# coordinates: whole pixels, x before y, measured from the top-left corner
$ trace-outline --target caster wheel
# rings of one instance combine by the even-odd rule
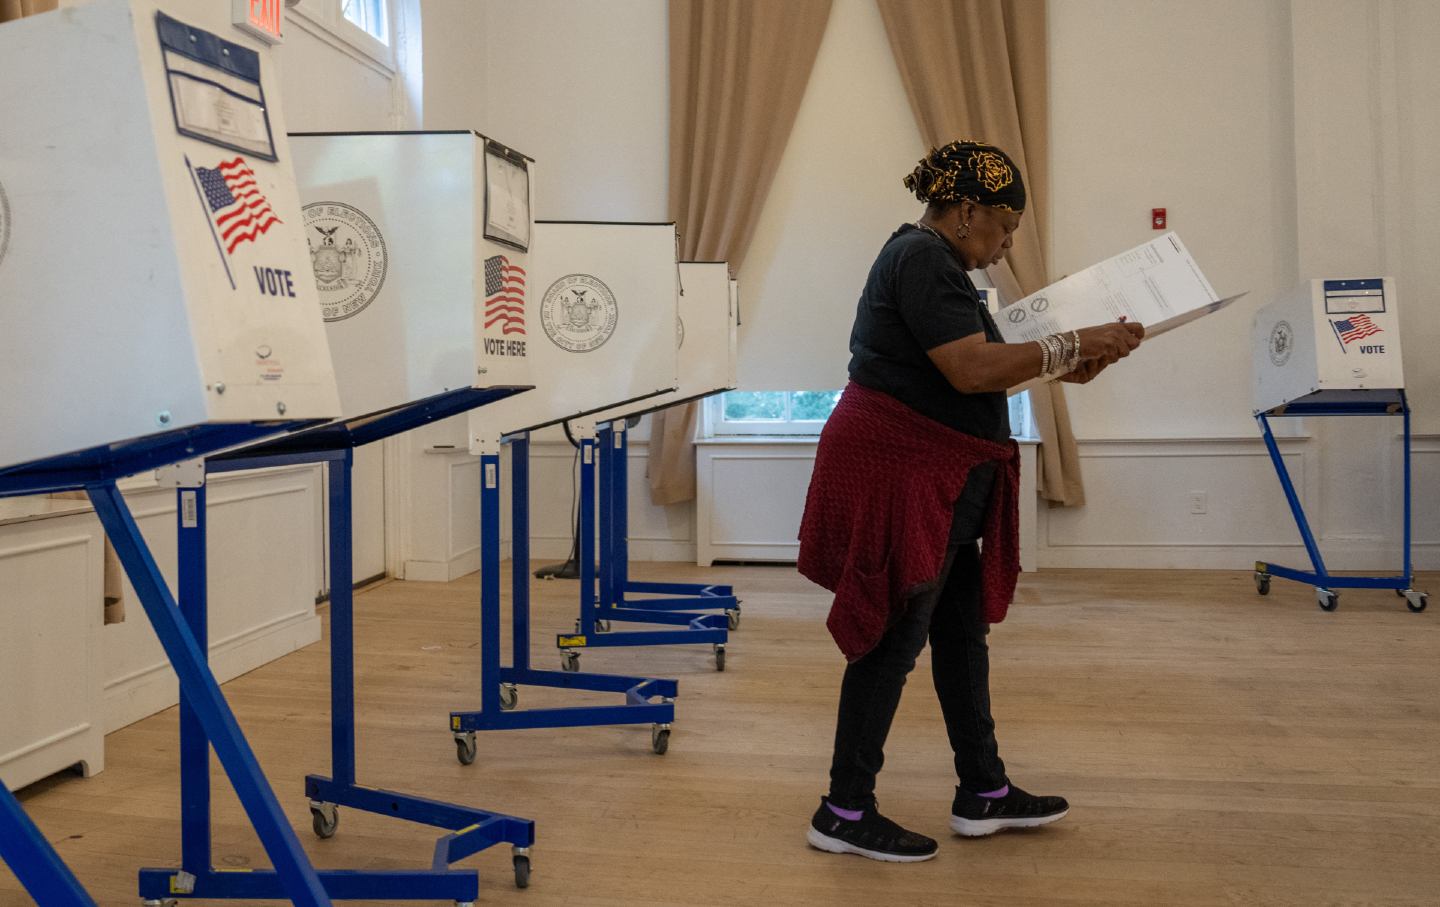
[[[1329,612],[1336,610],[1339,597],[1337,593],[1324,589],[1316,589],[1317,603],[1322,610]]]
[[[338,827],[339,819],[338,808],[332,803],[311,804],[312,826],[314,834],[320,839],[328,839],[334,836]]]
[[[741,612],[737,609],[732,609],[726,611],[728,628],[731,632],[739,630],[741,619]]]
[[[1428,595],[1425,593],[1418,593],[1411,590],[1406,590],[1403,594],[1406,600],[1407,608],[1412,612],[1418,613],[1424,611],[1428,605]]]
[[[579,672],[580,653],[574,651],[564,650],[562,654],[561,666],[563,671],[568,672]]]
[[[714,648],[715,663],[717,672],[724,672],[726,660],[726,649],[724,644],[716,644]]]
[[[608,620],[597,620],[595,624],[596,632],[603,633],[608,633],[611,629],[611,622]]]
[[[1256,572],[1254,576],[1255,585],[1258,593],[1263,596],[1268,595],[1270,588],[1271,576],[1267,574]]]
[[[652,749],[655,754],[660,755],[664,755],[668,750],[671,731],[669,725],[656,725],[652,727]]]
[[[516,887],[520,889],[528,888],[530,882],[531,868],[529,856],[517,855],[513,857],[513,863]]]
[[[502,711],[510,711],[515,709],[518,703],[518,689],[516,685],[507,683],[502,683],[500,687],[500,707]]]
[[[477,753],[476,737],[472,731],[464,734],[457,734],[454,739],[455,740],[457,760],[463,765],[469,765],[474,763]]]

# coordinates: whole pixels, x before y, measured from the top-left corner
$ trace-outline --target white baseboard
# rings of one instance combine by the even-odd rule
[[[696,546],[693,541],[679,540],[631,538],[628,543],[629,559],[633,562],[670,562],[693,563],[696,556]],[[562,560],[569,556],[573,543],[571,539],[560,537],[542,537],[531,539],[531,562],[542,559],[548,562]],[[502,557],[509,560],[510,552],[502,549]]]
[[[321,637],[321,620],[311,607],[213,644],[210,648],[210,665],[218,681],[223,683],[267,663],[319,641]],[[178,704],[178,688],[175,675],[168,661],[161,661],[146,668],[110,682],[104,687],[105,733],[112,732]]]
[[[1303,545],[1289,547],[1261,546],[1072,546],[1044,549],[1040,555],[1040,568],[1115,569],[1118,564],[1127,569],[1210,570],[1251,570],[1256,560],[1299,569],[1310,570],[1310,562]],[[1343,551],[1322,551],[1328,571],[1369,572],[1378,575],[1398,575],[1403,567],[1397,547],[1349,546]],[[1415,544],[1412,549],[1415,570],[1440,570],[1440,544]]]
[[[408,581],[435,582],[449,582],[480,570],[480,551],[478,547],[474,547],[453,556],[446,561],[408,560],[404,562],[404,579]]]
[[[104,770],[104,738],[102,730],[87,721],[56,732],[42,740],[33,741],[21,749],[0,756],[0,778],[10,789],[18,789],[56,772],[57,767],[80,765],[84,777],[89,777]]]

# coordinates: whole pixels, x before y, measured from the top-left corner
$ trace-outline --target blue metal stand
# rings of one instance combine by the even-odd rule
[[[682,615],[680,620],[668,612],[722,611],[728,619],[728,630],[739,630],[742,605],[730,585],[631,581],[628,574],[628,432],[621,423],[611,423],[598,428],[598,441],[600,464],[600,588],[595,619],[691,625],[696,613]],[[627,592],[647,597],[635,599],[627,598]]]
[[[1405,600],[1411,612],[1423,611],[1428,604],[1428,595],[1414,590],[1411,545],[1411,483],[1412,479],[1410,411],[1404,390],[1334,393],[1323,399],[1297,401],[1257,415],[1265,442],[1313,567],[1309,572],[1257,561],[1253,570],[1257,591],[1262,595],[1268,594],[1272,576],[1315,586],[1318,605],[1324,610],[1333,611],[1338,605],[1338,588],[1390,589]],[[1403,422],[1404,501],[1403,572],[1399,577],[1339,576],[1329,573],[1269,424],[1270,417],[1325,416],[1388,416],[1401,415]]]
[[[517,885],[528,886],[535,825],[529,820],[358,785],[355,776],[354,668],[351,517],[353,448],[510,396],[515,389],[464,389],[349,423],[336,423],[209,459],[205,466],[208,474],[295,464],[328,463],[331,583],[331,733],[333,777],[308,775],[304,786],[311,805],[313,831],[321,838],[333,837],[339,822],[338,807],[343,806],[451,830],[436,845],[430,869],[405,871],[321,871],[316,876],[329,896],[336,899],[447,900],[468,905],[478,897],[478,876],[474,870],[450,870],[449,865],[499,843],[511,843]],[[151,868],[140,871],[140,894],[145,898],[269,899],[286,896],[277,872],[215,871],[211,860],[208,755],[212,740],[206,728],[192,719],[194,706],[182,690],[181,707],[182,869]],[[201,486],[179,490],[180,593],[196,636],[204,639],[206,594],[205,488]],[[482,565],[488,573],[498,568],[498,550],[493,564]]]
[[[0,496],[85,489],[191,705],[191,717],[214,742],[215,751],[276,871],[276,891],[296,904],[318,907],[332,903],[287,821],[209,667],[202,649],[185,622],[115,482],[121,478],[297,426],[280,424],[210,425],[92,449],[0,471]],[[94,903],[6,790],[0,798],[0,852],[37,903],[70,905]]]
[[[618,647],[711,643],[717,670],[724,671],[729,618],[726,613],[706,614],[676,610],[681,607],[696,607],[692,601],[674,607],[623,608],[616,606],[617,587],[616,568],[626,549],[624,522],[626,518],[623,483],[625,466],[624,433],[607,426],[594,437],[581,437],[579,516],[580,612],[573,635],[559,634],[557,640],[567,670],[573,669],[583,648]],[[608,628],[605,619],[674,625],[675,629],[622,632],[596,632]],[[592,548],[596,527],[596,472],[599,476],[602,525],[600,535],[601,576],[598,585]]]
[[[12,870],[22,885],[38,904],[59,905],[66,907],[94,907],[95,903],[34,824],[6,786],[0,783],[0,857]]]
[[[480,710],[451,712],[451,726],[460,763],[469,764],[475,760],[477,731],[651,723],[653,750],[663,754],[668,748],[678,684],[675,680],[578,673],[578,659],[565,661],[563,672],[532,669],[529,649],[530,619],[528,434],[520,434],[509,439],[512,454],[513,574],[512,666],[502,667],[500,652],[499,571],[481,568],[481,639]],[[481,457],[481,546],[484,563],[498,562],[500,526],[499,453],[490,453]],[[624,704],[616,705],[515,710],[521,685],[537,686],[624,694]],[[594,581],[593,518],[587,523],[582,509],[579,562],[592,591]]]

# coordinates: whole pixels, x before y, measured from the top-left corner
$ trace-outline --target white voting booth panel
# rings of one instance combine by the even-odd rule
[[[481,441],[491,442],[499,435],[534,429],[673,390],[677,385],[677,285],[676,234],[673,224],[542,222],[535,223],[535,253],[531,257],[531,320],[529,350],[535,389],[470,413],[471,446],[478,453]]]
[[[1302,399],[1321,402],[1329,398],[1349,396],[1358,391],[1404,388],[1397,295],[1392,277],[1336,280],[1313,279],[1303,282],[1257,312],[1252,337],[1257,413]]]
[[[231,3],[101,1],[8,23],[0,35],[0,157],[0,467],[203,424],[335,417],[340,406],[303,240],[303,226],[286,137],[274,50],[231,24]]]
[[[304,230],[346,417],[362,416],[459,388],[530,385],[529,349],[533,344],[534,319],[527,310],[534,298],[528,274],[533,223],[530,202],[534,173],[532,161],[472,131],[345,134],[294,134],[291,139],[304,214]]]
[[[677,388],[673,391],[597,414],[596,421],[603,422],[641,414],[734,388],[736,383],[736,349],[738,284],[730,279],[727,262],[680,262],[679,267],[680,293],[676,335],[679,374]]]

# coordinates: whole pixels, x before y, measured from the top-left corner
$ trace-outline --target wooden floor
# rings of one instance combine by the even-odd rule
[[[821,854],[803,844],[806,822],[824,788],[841,660],[823,628],[828,597],[788,568],[697,569],[674,565],[638,566],[636,576],[733,582],[745,600],[743,625],[731,641],[727,673],[715,673],[708,647],[589,651],[583,668],[681,678],[681,695],[670,753],[654,756],[643,726],[481,734],[477,764],[461,767],[445,726],[447,711],[476,703],[476,581],[385,584],[357,598],[361,782],[534,818],[538,835],[531,888],[515,890],[504,847],[478,855],[483,903],[544,905],[723,904],[1209,905],[1440,905],[1440,609],[1413,615],[1390,593],[1347,592],[1337,613],[1321,613],[1307,589],[1278,581],[1269,598],[1257,598],[1248,573],[1050,571],[1025,577],[1012,616],[992,633],[995,709],[1011,777],[1032,791],[1067,795],[1072,815],[1050,828],[967,841],[946,833],[951,765],[926,663],[917,668],[892,735],[878,795],[887,814],[943,841],[937,860],[898,866]],[[174,709],[109,736],[106,771],[90,780],[58,776],[20,792],[25,806],[101,904],[135,904],[135,867],[174,865],[179,853]],[[314,839],[301,785],[304,773],[328,771],[326,642],[236,679],[225,688],[307,850],[322,868],[413,868],[427,864],[438,831],[349,810],[333,840]],[[216,863],[223,867],[265,866],[266,860],[217,770]],[[549,640],[574,620],[574,582],[539,585],[534,652],[541,667],[559,664]],[[0,905],[30,903],[0,866]],[[555,691],[525,689],[520,707],[571,701]]]

